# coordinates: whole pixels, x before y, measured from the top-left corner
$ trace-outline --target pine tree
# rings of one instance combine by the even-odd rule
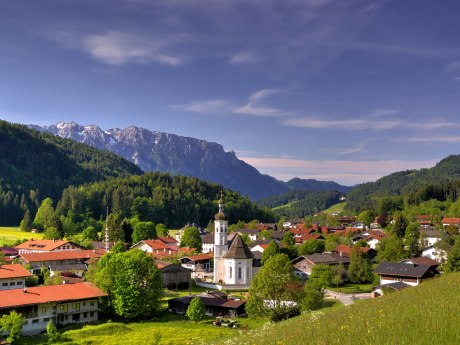
[[[31,231],[32,227],[32,218],[29,209],[26,209],[23,220],[21,221],[20,225],[20,229],[23,231]]]

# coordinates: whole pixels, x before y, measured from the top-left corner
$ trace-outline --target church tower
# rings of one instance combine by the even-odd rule
[[[214,282],[219,284],[219,281],[224,281],[224,256],[228,250],[228,242],[227,238],[228,232],[228,222],[225,215],[224,210],[224,205],[222,193],[219,202],[219,210],[215,217],[214,226],[215,224],[214,233]]]

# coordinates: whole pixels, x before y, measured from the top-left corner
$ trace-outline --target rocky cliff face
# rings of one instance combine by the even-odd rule
[[[218,183],[235,190],[254,199],[280,194],[292,188],[288,184],[277,180],[270,176],[261,174],[258,170],[236,157],[235,152],[226,152],[220,144],[197,139],[167,133],[152,131],[132,126],[124,129],[115,128],[104,131],[95,125],[84,126],[74,123],[60,122],[54,125],[42,127],[32,125],[31,127],[41,131],[47,131],[59,136],[90,145],[99,149],[108,150],[121,156],[136,164],[144,171],[158,171],[191,176]],[[325,189],[333,187],[328,185]]]

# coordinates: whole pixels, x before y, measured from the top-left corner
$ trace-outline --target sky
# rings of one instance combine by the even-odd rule
[[[104,129],[134,126],[217,142],[260,171],[285,181],[295,177],[331,180],[347,185],[373,181],[392,172],[432,166],[450,154],[460,154],[460,2],[456,0],[431,1],[425,0],[153,0],[0,0],[0,119],[27,124],[47,125],[62,121],[73,121],[83,125],[95,124]]]

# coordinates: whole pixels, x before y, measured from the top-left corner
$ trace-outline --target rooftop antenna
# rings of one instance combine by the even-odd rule
[[[109,236],[108,219],[108,205],[107,207],[107,212],[106,221],[105,234],[104,238],[105,246],[105,252],[108,253],[109,251]]]

